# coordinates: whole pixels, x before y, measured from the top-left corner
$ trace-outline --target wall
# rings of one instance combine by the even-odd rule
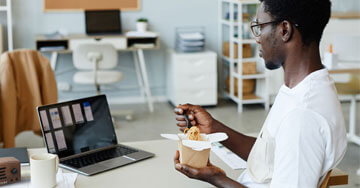
[[[140,17],[147,17],[150,23],[150,29],[159,33],[161,40],[161,49],[156,51],[146,51],[145,56],[149,75],[151,90],[155,96],[165,96],[165,53],[168,48],[172,48],[174,45],[175,28],[181,26],[205,26],[206,30],[206,45],[211,50],[217,50],[217,0],[198,0],[194,1],[190,0],[142,0],[140,11],[128,12],[123,12],[121,16],[123,30],[134,30],[136,20]],[[42,0],[13,0],[14,38],[14,44],[15,48],[35,48],[34,40],[37,34],[54,32],[59,29],[67,30],[68,33],[85,33],[84,16],[82,12],[60,12],[44,13],[42,9],[43,5]],[[124,75],[124,79],[121,83],[104,90],[108,95],[115,96],[137,96],[138,94],[136,75],[131,53],[124,52],[119,54],[119,70],[123,71]],[[58,60],[58,65],[56,73],[57,79],[60,82],[66,81],[71,83],[74,70],[71,59],[71,55],[61,55]],[[95,94],[93,87],[84,87],[72,84],[73,88],[73,92],[60,92],[60,98],[80,97],[91,94]],[[1,13],[0,23],[6,23],[6,16]],[[115,91],[111,92],[109,91],[115,87]],[[44,54],[49,57],[49,54]]]

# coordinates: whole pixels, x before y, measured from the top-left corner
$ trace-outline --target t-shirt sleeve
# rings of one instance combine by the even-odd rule
[[[323,164],[325,157],[326,137],[324,129],[324,122],[313,112],[301,109],[296,109],[288,114],[281,124],[275,139],[276,143],[274,158],[274,170],[270,187],[304,188],[302,187],[311,188],[316,188],[320,179]]]

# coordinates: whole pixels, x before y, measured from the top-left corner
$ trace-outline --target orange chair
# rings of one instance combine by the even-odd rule
[[[0,60],[0,140],[4,143],[3,147],[15,147],[15,136],[22,131],[28,130],[32,130],[37,134],[41,134],[41,131],[36,111],[36,107],[42,105],[52,103],[56,103],[58,98],[57,93],[57,87],[54,73],[48,60],[38,52],[33,50],[17,50],[12,52],[8,52],[1,55]]]
[[[323,181],[320,186],[320,188],[326,188],[330,186],[343,185],[349,184],[348,183],[348,174],[344,173],[344,172],[337,168],[334,169],[329,171],[326,175]]]

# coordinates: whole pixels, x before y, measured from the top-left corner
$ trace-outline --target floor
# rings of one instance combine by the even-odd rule
[[[160,133],[177,133],[178,131],[175,122],[173,111],[173,107],[167,103],[155,103],[155,112],[149,113],[146,104],[127,105],[117,106],[112,106],[112,111],[131,110],[134,112],[134,120],[128,121],[121,117],[117,117],[115,126],[118,139],[119,142],[124,142],[150,140],[161,139]],[[238,114],[236,105],[232,102],[228,101],[220,101],[216,107],[211,107],[205,108],[211,113],[213,117],[232,128],[243,133],[248,134],[259,132],[262,125],[266,117],[267,113],[261,105],[246,105],[242,114]],[[339,168],[349,174],[349,184],[345,186],[337,186],[335,187],[352,188],[360,187],[360,176],[356,175],[356,171],[360,166],[360,146],[350,143],[349,142],[347,151],[344,158],[337,168]],[[23,132],[17,136],[16,141],[17,147],[25,146],[28,147],[42,147],[43,145],[42,138],[34,135],[32,132]],[[346,123],[348,119],[348,115],[349,103],[343,103],[342,105]],[[357,122],[360,122],[360,117],[358,114],[358,118]],[[358,109],[360,109],[360,103],[358,103]]]

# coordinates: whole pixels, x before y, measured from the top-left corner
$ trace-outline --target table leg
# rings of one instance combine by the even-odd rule
[[[141,97],[145,97],[145,93],[144,89],[143,80],[141,75],[140,66],[139,68],[139,63],[136,53],[136,51],[133,51],[133,55],[135,66],[137,77],[138,83],[140,88],[141,96]]]
[[[57,60],[58,52],[52,52],[51,57],[50,65],[55,73]]]
[[[137,51],[139,59],[141,72],[142,72],[142,77],[144,82],[145,94],[146,94],[149,107],[150,112],[153,112],[154,110],[153,104],[153,100],[152,98],[150,89],[149,84],[147,73],[145,62],[143,51],[142,49],[138,49]]]

